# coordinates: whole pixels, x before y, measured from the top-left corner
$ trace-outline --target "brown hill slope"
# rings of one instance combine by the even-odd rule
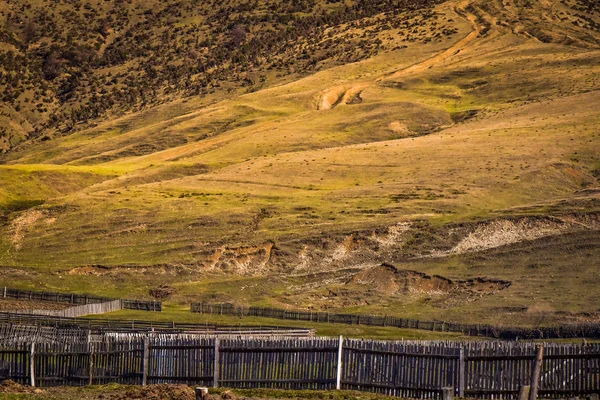
[[[427,35],[419,26],[430,22],[439,23],[430,9],[441,0],[380,2],[369,0],[347,2],[335,1],[287,1],[271,0],[249,1],[202,1],[188,0],[108,2],[42,0],[33,2],[7,1],[0,5],[0,86],[3,104],[0,122],[1,152],[32,139],[43,140],[72,133],[105,118],[186,97],[218,97],[223,94],[249,92],[326,68],[367,58],[383,50],[400,46],[409,31],[415,31],[410,41],[423,41]],[[439,26],[440,38],[453,35],[455,31]],[[399,28],[406,29],[405,35],[396,35]]]
[[[380,39],[379,53],[353,63],[340,62],[304,77],[286,74],[249,93],[192,97],[102,121],[65,136],[23,144],[2,156],[0,200],[5,206],[0,226],[0,260],[11,283],[119,294],[125,291],[143,296],[160,282],[177,287],[176,302],[201,299],[304,306],[477,321],[537,323],[591,318],[597,310],[598,259],[599,161],[600,86],[599,11],[594,2],[577,1],[555,2],[541,1],[448,1],[430,8],[374,14],[340,26],[334,35]],[[478,278],[511,283],[508,287],[482,296],[432,297],[427,293],[389,295],[373,288],[351,284],[352,277],[387,262],[398,268],[461,282]],[[59,176],[70,185],[48,183],[48,176]]]

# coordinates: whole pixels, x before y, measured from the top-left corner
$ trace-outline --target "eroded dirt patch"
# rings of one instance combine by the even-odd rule
[[[35,399],[88,400],[166,400],[194,400],[195,396],[193,388],[183,385],[170,385],[164,384],[144,386],[115,386],[111,385],[79,388],[69,387],[60,387],[37,389],[22,385],[10,380],[3,382],[0,386],[0,393],[8,394],[29,395],[35,395]]]
[[[510,219],[501,219],[480,223],[457,244],[452,249],[445,251],[432,251],[431,256],[435,257],[476,252],[521,242],[534,240],[549,236],[557,235],[568,232],[590,229],[597,230],[600,226],[597,215],[588,215],[586,219],[576,216],[564,216],[560,218],[532,218]]]
[[[437,275],[430,276],[420,272],[410,270],[398,269],[389,263],[378,266],[358,272],[346,283],[350,285],[365,285],[379,292],[390,295],[404,294],[455,295],[480,296],[493,294],[510,286],[511,283],[507,281],[478,277],[466,280],[453,280]]]
[[[147,266],[123,265],[108,266],[100,265],[89,265],[76,267],[65,271],[59,272],[59,274],[91,276],[100,276],[121,277],[129,275],[142,275],[165,276],[165,275],[174,276],[188,274],[194,271],[195,269],[191,266],[166,264],[158,264]]]
[[[361,93],[365,88],[369,86],[368,84],[357,84],[350,86],[339,86],[326,90],[321,96],[318,101],[317,110],[329,110],[334,108],[338,105],[355,104],[362,102]]]
[[[600,214],[592,212],[579,214],[575,213],[555,216],[504,217],[482,221],[435,226],[425,221],[404,222],[377,230],[358,231],[345,235],[324,237],[303,243],[303,247],[292,258],[286,258],[287,264],[280,269],[284,270],[292,265],[292,273],[298,274],[345,269],[370,267],[384,263],[396,264],[410,260],[426,259],[478,253],[492,249],[576,232],[600,230]]]
[[[104,398],[107,399],[123,400],[127,399],[162,400],[195,400],[194,390],[190,387],[182,385],[170,385],[163,384],[159,385],[153,385],[145,387],[133,387],[124,391],[126,392],[112,395],[107,393]]]
[[[44,214],[39,210],[29,210],[22,215],[17,218],[13,221],[12,226],[14,230],[14,233],[11,240],[14,247],[18,250],[22,247],[22,242],[29,227],[36,223],[39,219],[43,218]]]
[[[511,286],[511,281],[482,277],[477,277],[461,280],[455,280],[437,275],[430,275],[413,270],[403,269],[385,263],[383,264],[364,264],[355,268],[316,274],[305,277],[311,282],[302,284],[290,285],[280,300],[285,304],[304,304],[309,308],[316,310],[327,310],[351,307],[359,307],[390,303],[414,304],[421,301],[440,308],[446,308],[472,302],[485,297],[494,295]]]
[[[272,255],[273,243],[269,242],[261,246],[222,247],[215,249],[206,255],[205,260],[201,263],[202,267],[212,271],[217,271],[242,275],[260,275],[268,272],[268,265]]]
[[[188,400],[195,400],[194,388],[184,385],[164,384],[150,385],[145,387],[113,384],[100,386],[78,387],[56,387],[39,389],[21,385],[12,381],[4,381],[0,386],[0,394],[18,395],[18,398],[29,399],[60,400]],[[210,388],[208,400],[250,400],[285,399],[289,400],[304,399],[344,399],[348,400],[355,399],[371,400],[392,398],[383,395],[355,392],[340,392],[336,393],[324,391],[299,391],[260,389],[232,390],[214,389]]]
[[[7,394],[29,394],[36,393],[36,390],[34,388],[22,385],[19,384],[11,380],[4,380],[0,385],[0,393]]]

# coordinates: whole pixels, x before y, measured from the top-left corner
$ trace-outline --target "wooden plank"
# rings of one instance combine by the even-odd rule
[[[535,360],[535,356],[527,355],[478,355],[476,356],[469,356],[465,357],[465,361],[487,361],[508,360],[514,361],[525,360]]]
[[[530,396],[530,400],[536,400],[538,395],[539,382],[542,365],[544,350],[544,346],[540,345],[537,349],[534,364],[531,382]]]
[[[33,387],[37,386],[36,385],[35,372],[35,342],[32,342],[30,346],[30,385]]]
[[[530,386],[528,385],[522,385],[520,389],[518,395],[518,400],[528,400],[529,398],[530,390]]]
[[[215,347],[212,345],[200,345],[194,344],[186,345],[178,344],[176,345],[150,345],[149,348],[151,350],[157,349],[161,349],[165,350],[168,349],[173,350],[177,350],[206,349],[212,349]]]
[[[96,352],[97,355],[106,354],[113,354],[136,353],[140,353],[144,351],[141,349],[125,349],[121,350],[107,351]],[[86,351],[79,351],[75,352],[61,352],[60,354],[64,356],[81,356],[90,354]],[[35,352],[39,356],[52,356],[56,354],[56,352]],[[18,352],[21,353],[23,352]]]
[[[148,372],[149,356],[149,340],[146,336],[146,338],[144,338],[143,357],[143,361],[142,380],[142,385],[146,387],[147,381]]]
[[[356,386],[372,388],[388,389],[399,390],[419,390],[428,393],[441,393],[441,388],[423,388],[411,386],[397,386],[389,385],[378,383],[369,383],[363,382],[359,383],[349,382],[343,382],[343,384],[355,385]]]
[[[171,381],[204,381],[213,380],[214,376],[191,376],[185,375],[187,376],[159,375],[148,375],[147,378],[149,380],[163,380],[163,379]]]
[[[581,360],[600,359],[600,353],[584,353],[582,354],[562,354],[544,355],[544,360]]]
[[[89,365],[89,383],[87,384],[92,385],[93,383],[93,377],[94,357],[94,352],[95,348],[93,344],[90,345]]]
[[[467,397],[471,396],[494,395],[503,395],[501,396],[510,395],[517,395],[519,392],[519,390],[507,390],[479,389],[470,389],[465,391],[465,393]]]
[[[343,388],[374,392],[395,396],[434,398],[439,396],[439,387],[455,386],[458,392],[461,385],[465,396],[475,395],[482,398],[515,397],[521,385],[529,383],[534,371],[531,355],[535,348],[531,343],[484,342],[480,343],[357,340],[344,338],[340,348],[340,339],[314,338],[310,339],[247,337],[222,339],[216,350],[218,358],[217,384],[246,388],[269,387],[300,389],[324,389]],[[215,384],[215,339],[187,335],[142,337],[135,333],[118,336],[104,336],[102,343],[92,343],[90,333],[86,330],[85,335],[64,338],[69,342],[41,342],[35,344],[33,377],[36,385],[78,385],[116,382],[127,384],[180,382],[186,384]],[[594,358],[600,349],[600,345],[547,344],[547,356],[542,359],[538,393],[542,396],[579,396],[597,391],[600,372],[599,358]],[[12,377],[18,382],[31,383],[31,345],[20,342],[0,342],[0,367],[9,363]],[[8,328],[0,324],[0,334],[13,332],[15,327]],[[464,363],[462,378],[460,370],[461,352]],[[220,354],[222,348],[239,350]],[[144,353],[149,356],[145,366]],[[416,358],[415,354],[429,356]],[[500,357],[489,358],[490,353]]]
[[[213,363],[213,387],[218,387],[219,383],[220,361],[220,354],[219,341],[220,341],[218,337],[217,336],[214,340]]]
[[[311,352],[322,353],[326,352],[337,353],[338,351],[338,347],[325,347],[303,348],[275,347],[258,347],[254,348],[242,347],[222,347],[219,351],[223,353],[236,353],[240,352],[247,353],[267,353],[271,352],[276,353],[282,353],[286,352],[295,353],[307,353]]]
[[[339,343],[337,355],[337,362],[336,383],[336,388],[337,390],[341,390],[342,367],[342,358],[343,348],[344,350],[343,344],[344,340],[342,335],[340,335],[339,338]]]
[[[232,384],[246,383],[259,383],[266,384],[264,383],[283,384],[296,384],[311,383],[332,384],[337,381],[334,379],[283,379],[279,380],[265,379],[229,379],[223,380],[218,381],[222,384],[225,384],[225,386]]]
[[[381,350],[363,349],[359,349],[351,347],[344,347],[345,350],[347,350],[359,353],[379,354],[386,355],[392,355],[405,356],[417,358],[427,358],[450,359],[457,359],[460,357],[456,355],[429,354],[412,352],[398,352]]]

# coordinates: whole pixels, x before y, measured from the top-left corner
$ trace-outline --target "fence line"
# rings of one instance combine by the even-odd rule
[[[113,301],[118,299],[82,294],[67,293],[47,292],[29,291],[4,287],[0,293],[0,297],[20,300],[41,301],[79,305],[102,303]],[[149,311],[162,311],[162,302],[158,301],[147,301],[126,299],[122,299],[122,308],[127,309]]]
[[[348,324],[405,328],[444,332],[455,332],[471,336],[484,336],[499,339],[505,339],[509,340],[520,339],[578,338],[584,337],[593,338],[600,338],[600,323],[571,324],[554,327],[523,328],[519,327],[495,326],[480,324],[465,324],[441,321],[426,321],[388,316],[384,316],[353,314],[341,314],[322,312],[278,309],[272,308],[237,306],[229,303],[217,304],[191,303],[191,312],[210,314],[233,315],[241,317],[254,316],[290,320]]]
[[[107,302],[99,303],[95,303],[80,305],[61,310],[30,310],[8,311],[2,311],[4,312],[14,314],[36,315],[43,316],[50,316],[71,318],[89,315],[101,314],[111,312],[122,310],[122,300],[113,300]]]
[[[315,335],[315,329],[296,327],[228,325],[171,322],[161,321],[133,320],[117,320],[94,318],[72,318],[9,313],[0,311],[0,324],[31,326],[32,325],[68,329],[81,329],[90,330],[96,333],[113,332],[164,332],[211,333],[234,335],[241,334],[246,335],[250,334],[261,335],[279,335],[305,337]]]
[[[0,343],[15,343],[40,341],[69,343],[86,340],[90,340],[92,331],[76,328],[61,328],[38,326],[24,325],[0,324]]]
[[[42,326],[0,324],[0,344],[6,344],[40,342],[61,343],[68,346],[72,343],[84,341],[91,342],[102,342],[108,339],[115,340],[129,341],[146,338],[150,335],[154,338],[161,338],[165,340],[173,340],[178,339],[183,340],[196,339],[202,337],[244,337],[249,336],[255,338],[294,337],[314,337],[314,332],[306,330],[305,335],[301,336],[299,331],[279,330],[270,330],[240,329],[232,330],[222,327],[190,332],[150,331],[133,332],[113,331],[100,331],[92,329],[72,328],[61,328]]]
[[[0,343],[0,379],[12,379],[20,383],[42,386],[103,384],[112,383],[132,384],[179,383],[194,385],[246,388],[315,389],[329,390],[338,388],[374,392],[395,396],[438,399],[444,387],[453,387],[457,395],[470,397],[516,399],[520,386],[536,384],[540,397],[579,396],[600,391],[600,344],[580,345],[547,343],[542,359],[536,363],[537,344],[520,342],[447,342],[362,340],[338,338],[257,338],[253,337],[217,338],[213,336],[161,335],[118,337],[106,335],[94,341],[73,336],[66,342],[16,340]],[[531,381],[535,364],[540,372],[538,381]]]

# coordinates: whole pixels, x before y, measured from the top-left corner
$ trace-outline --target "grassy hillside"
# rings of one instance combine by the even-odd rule
[[[191,0],[98,2],[92,1],[59,1],[41,0],[31,2],[7,1],[0,5],[0,84],[3,104],[0,122],[0,151],[11,149],[28,140],[44,140],[78,131],[105,118],[150,107],[184,97],[220,97],[224,94],[251,92],[277,82],[287,81],[327,67],[365,59],[385,49],[400,48],[404,40],[419,42],[432,39],[426,29],[434,24],[437,32],[436,41],[456,33],[430,10],[439,0],[381,2],[371,0],[349,1],[306,0],[302,1],[254,0],[203,1]],[[178,137],[178,145],[185,142],[185,137]],[[395,34],[400,27],[405,34]]]
[[[170,93],[163,81],[131,81],[135,88],[160,89],[143,108],[135,101],[121,107],[122,116],[108,111],[58,135],[57,125],[42,124],[38,135],[24,136],[1,156],[0,258],[6,285],[93,292],[109,295],[148,297],[148,289],[166,283],[177,289],[170,301],[181,304],[201,300],[370,312],[474,322],[537,324],[598,319],[600,299],[593,289],[600,283],[599,265],[600,87],[600,9],[593,1],[450,1],[435,3],[344,2],[302,3],[304,10],[276,1],[279,16],[291,14],[301,37],[277,48],[270,62],[253,64],[247,71],[264,68],[266,78],[247,85],[234,76],[244,68],[229,60],[215,77],[220,89],[203,82],[195,95],[179,87]],[[162,19],[173,13],[171,23],[210,27],[214,45],[201,57],[211,57],[234,34],[197,17],[209,13],[220,22],[218,10],[178,8],[166,1],[162,12],[128,4],[140,19],[137,29],[152,27],[141,43],[168,40],[150,50],[178,60],[164,45],[175,50],[188,33],[173,41],[165,39]],[[228,11],[232,31],[246,20],[245,44],[266,34],[257,19],[270,2],[258,2],[253,10]],[[122,65],[137,62],[129,39],[123,38],[97,50],[125,49]],[[242,51],[230,43],[229,57]],[[397,271],[380,268],[381,263],[392,263]],[[318,57],[327,46],[337,49]]]

